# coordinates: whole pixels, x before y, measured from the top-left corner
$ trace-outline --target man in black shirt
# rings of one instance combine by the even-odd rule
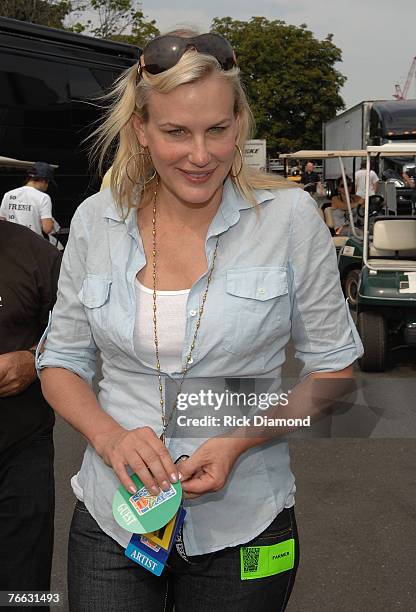
[[[316,193],[317,183],[321,182],[320,181],[320,177],[318,173],[314,169],[315,167],[313,161],[307,161],[304,171],[301,176],[301,183],[306,186],[304,190],[310,193]]]
[[[49,590],[53,543],[54,491],[53,458],[54,454],[52,432],[55,416],[42,395],[40,385],[36,375],[33,347],[37,344],[48,322],[48,315],[55,301],[61,256],[56,248],[26,227],[5,221],[0,221],[0,591]]]

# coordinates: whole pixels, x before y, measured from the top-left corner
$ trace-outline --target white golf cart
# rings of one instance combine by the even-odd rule
[[[324,187],[324,194],[312,194],[317,203],[317,211],[330,229],[334,246],[338,255],[338,264],[341,282],[344,292],[349,302],[350,306],[355,307],[357,299],[359,277],[362,265],[362,256],[363,232],[362,227],[357,227],[350,201],[344,162],[346,158],[365,158],[367,154],[366,150],[325,151],[319,150],[303,150],[290,154],[283,154],[279,157],[284,161],[285,170],[287,167],[287,161],[292,159],[301,160],[320,160],[339,159],[340,175],[343,181],[347,208],[345,215],[348,222],[348,228],[344,235],[335,235],[334,210],[331,205],[330,195]],[[373,197],[371,204],[373,211],[381,210],[380,202],[381,198]],[[358,213],[357,217],[361,222],[362,218]],[[364,208],[360,207],[359,212]]]
[[[410,204],[406,211],[412,214],[402,214],[403,195],[394,183],[386,182],[386,215],[372,217],[369,193],[370,155],[382,158],[404,158],[416,158],[416,142],[406,144],[390,144],[367,147],[367,164],[363,252],[363,266],[359,287],[357,305],[357,321],[365,352],[359,363],[361,368],[366,371],[384,371],[390,351],[404,346],[416,348],[416,190],[406,197]]]
[[[343,181],[347,207],[346,213],[348,217],[349,225],[349,234],[358,239],[362,239],[362,232],[358,231],[354,219],[347,184],[347,177],[344,162],[344,158],[353,158],[357,157],[362,158],[366,156],[366,150],[360,150],[330,151],[316,150],[300,150],[300,151],[288,154],[283,154],[279,157],[284,161],[285,173],[287,175],[287,160],[295,159],[296,160],[316,160],[339,159],[340,175]],[[321,193],[311,194],[317,202],[318,208],[318,212],[322,217],[330,229],[334,230],[333,209],[328,204],[330,196],[324,188]],[[334,236],[333,237],[334,244],[338,251],[348,241],[348,236]]]

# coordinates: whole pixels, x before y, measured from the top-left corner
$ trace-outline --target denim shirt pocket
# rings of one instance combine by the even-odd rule
[[[102,350],[110,346],[108,334],[110,325],[110,296],[112,280],[107,278],[92,274],[87,274],[82,284],[81,289],[78,294],[79,299],[83,305],[94,339],[98,347]]]
[[[287,274],[286,267],[255,267],[246,269],[227,269],[224,319],[225,323],[224,348],[229,352],[236,354],[249,353],[257,353],[270,347],[279,332],[280,325],[283,318],[288,318],[290,314]]]
[[[80,300],[86,307],[91,309],[103,306],[107,301],[109,296],[110,288],[112,281],[106,278],[91,274],[88,274],[84,280],[78,296]]]

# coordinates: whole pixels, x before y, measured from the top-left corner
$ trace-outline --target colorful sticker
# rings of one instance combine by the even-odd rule
[[[156,552],[159,552],[161,547],[150,540],[144,536],[140,536],[140,542],[144,544],[149,548]]]
[[[146,487],[143,487],[128,499],[130,502],[140,516],[144,515],[147,512],[154,509],[177,494],[175,490],[172,486],[168,491],[161,491],[157,496],[150,494]]]

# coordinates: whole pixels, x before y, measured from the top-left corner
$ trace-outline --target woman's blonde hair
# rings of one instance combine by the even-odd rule
[[[126,214],[137,205],[145,188],[153,184],[154,169],[150,157],[139,143],[132,121],[135,113],[145,123],[148,119],[148,105],[151,92],[168,93],[180,85],[193,82],[213,74],[231,84],[235,96],[234,113],[239,116],[239,133],[237,144],[244,151],[244,143],[252,137],[254,123],[251,111],[239,77],[239,69],[235,67],[227,71],[222,70],[215,57],[194,51],[186,51],[175,66],[155,76],[143,70],[138,81],[138,72],[139,64],[134,65],[119,77],[113,89],[106,97],[110,103],[103,122],[92,134],[94,141],[91,151],[92,158],[97,160],[99,169],[101,174],[104,165],[112,155],[111,186],[113,196],[120,210]],[[255,205],[256,201],[253,191],[257,189],[273,189],[293,187],[293,183],[278,176],[251,168],[244,163],[236,149],[236,154],[230,173],[231,179],[245,199]],[[196,36],[200,33],[189,30],[175,30],[167,34],[186,37]]]

